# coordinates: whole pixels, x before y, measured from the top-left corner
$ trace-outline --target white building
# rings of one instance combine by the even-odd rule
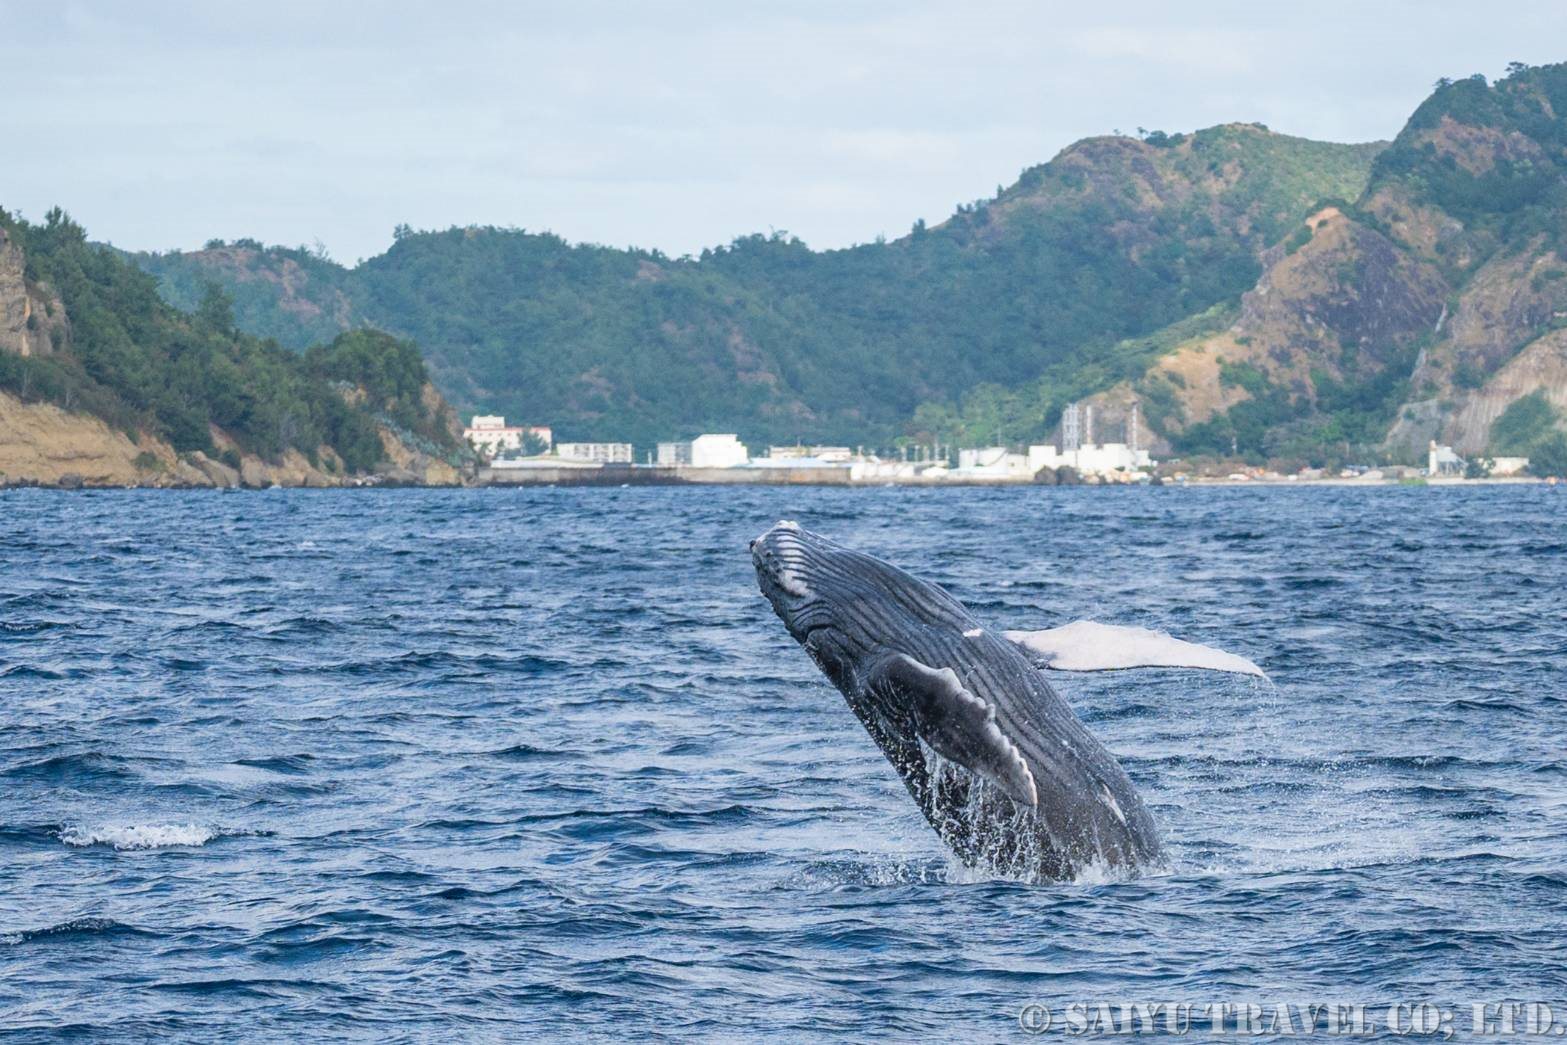
[[[1025,479],[1031,477],[1037,469],[1031,468],[1029,460],[1025,455],[1008,451],[1006,447],[995,446],[983,448],[960,449],[958,468],[948,473],[953,478],[973,477]]]
[[[1465,460],[1455,453],[1451,446],[1439,445],[1433,440],[1429,442],[1427,475],[1431,476],[1454,475],[1463,475],[1465,468]]]
[[[487,457],[492,457],[505,452],[523,450],[526,439],[531,436],[541,441],[547,451],[552,443],[552,430],[547,426],[507,426],[502,415],[474,415],[464,431],[464,439],[479,452]]]
[[[661,442],[657,444],[657,450],[656,463],[660,466],[668,467],[677,466],[689,466],[691,462],[691,441],[678,441],[676,442]]]
[[[1497,477],[1522,475],[1528,468],[1531,460],[1527,457],[1514,457],[1497,457],[1491,460],[1488,475]]]
[[[747,447],[739,443],[736,434],[704,434],[688,442],[658,443],[657,463],[663,466],[687,466],[699,468],[724,468],[745,467],[749,462]]]
[[[693,440],[691,450],[692,466],[706,468],[725,468],[745,466],[749,460],[747,448],[739,442],[735,434],[704,434]]]
[[[555,445],[555,453],[562,458],[577,461],[595,462],[607,464],[633,463],[634,457],[633,445],[629,443],[599,442],[563,442]]]
[[[1102,474],[1120,471],[1132,471],[1153,466],[1149,451],[1142,449],[1134,449],[1123,443],[1110,443],[1102,444],[1084,443],[1076,449],[1060,451],[1053,445],[1030,445],[1028,456],[1028,468],[1033,474],[1045,467],[1055,468],[1070,467],[1082,474]]]

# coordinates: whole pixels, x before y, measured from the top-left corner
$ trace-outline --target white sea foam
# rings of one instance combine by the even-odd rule
[[[60,832],[60,840],[71,846],[109,845],[118,850],[142,850],[182,846],[201,846],[219,834],[214,828],[193,823],[182,824],[114,825],[69,825]]]

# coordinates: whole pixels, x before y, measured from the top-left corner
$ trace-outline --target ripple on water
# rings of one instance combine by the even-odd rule
[[[874,1036],[1001,1039],[1025,1002],[1111,999],[1556,997],[1567,956],[1567,762],[1560,753],[1560,656],[1567,648],[1561,488],[1482,489],[574,490],[361,491],[246,494],[0,491],[0,962],[0,1023],[100,1037],[750,1037],[760,1026],[787,1040]],[[1266,666],[1274,685],[1174,671],[1061,678],[1069,701],[1126,765],[1161,826],[1169,865],[1132,882],[1089,872],[1075,882],[1038,887],[966,870],[941,849],[882,756],[756,593],[745,544],[779,518],[792,518],[945,583],[995,628],[1039,629],[1090,616],[1244,651]]]

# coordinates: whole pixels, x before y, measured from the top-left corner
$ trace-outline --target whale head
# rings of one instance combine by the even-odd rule
[[[794,638],[804,645],[814,631],[836,627],[835,601],[842,597],[848,576],[840,571],[827,572],[833,561],[853,553],[824,537],[788,521],[781,521],[749,544],[760,589]]]
[[[926,616],[946,613],[954,605],[944,593],[867,554],[855,551],[787,520],[776,525],[751,542],[750,548],[760,588],[789,632],[835,681],[872,651],[886,646],[890,638],[912,627],[934,623]]]

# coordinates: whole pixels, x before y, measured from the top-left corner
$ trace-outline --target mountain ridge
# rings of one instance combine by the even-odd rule
[[[1504,79],[1441,80],[1391,142],[1339,145],[1289,137],[1252,124],[1224,124],[1187,134],[1093,137],[1074,143],[990,196],[896,239],[819,252],[784,234],[746,236],[692,258],[574,244],[551,235],[483,227],[416,233],[401,226],[389,251],[348,270],[307,252],[217,242],[201,253],[135,256],[169,299],[190,308],[209,278],[234,292],[244,325],[299,341],[363,323],[422,343],[437,382],[460,405],[551,424],[565,437],[627,439],[640,445],[706,430],[736,431],[751,442],[1010,443],[1048,440],[1067,401],[1095,404],[1103,431],[1128,428],[1137,404],[1138,441],[1187,458],[1320,466],[1376,459],[1417,463],[1434,440],[1477,458],[1509,448],[1567,454],[1567,296],[1567,66],[1512,66]]]
[[[572,438],[624,438],[643,444],[705,430],[736,430],[757,441],[825,440],[880,444],[922,436],[914,416],[939,416],[976,388],[1013,386],[1091,368],[1121,340],[1147,334],[1239,294],[1256,278],[1258,252],[1321,197],[1357,193],[1381,144],[1342,146],[1275,134],[1255,124],[1228,124],[1188,134],[1087,138],[1023,174],[991,199],[961,206],[946,221],[887,242],[816,252],[788,236],[748,236],[690,259],[572,244],[551,235],[480,227],[419,234],[402,228],[389,251],[350,270],[308,254],[239,241],[192,254],[137,255],[172,302],[191,308],[209,278],[233,295],[241,326],[298,344],[346,323],[367,322],[420,341],[442,390],[463,406],[546,422]],[[1046,425],[1082,383],[1058,380],[1030,427]]]

